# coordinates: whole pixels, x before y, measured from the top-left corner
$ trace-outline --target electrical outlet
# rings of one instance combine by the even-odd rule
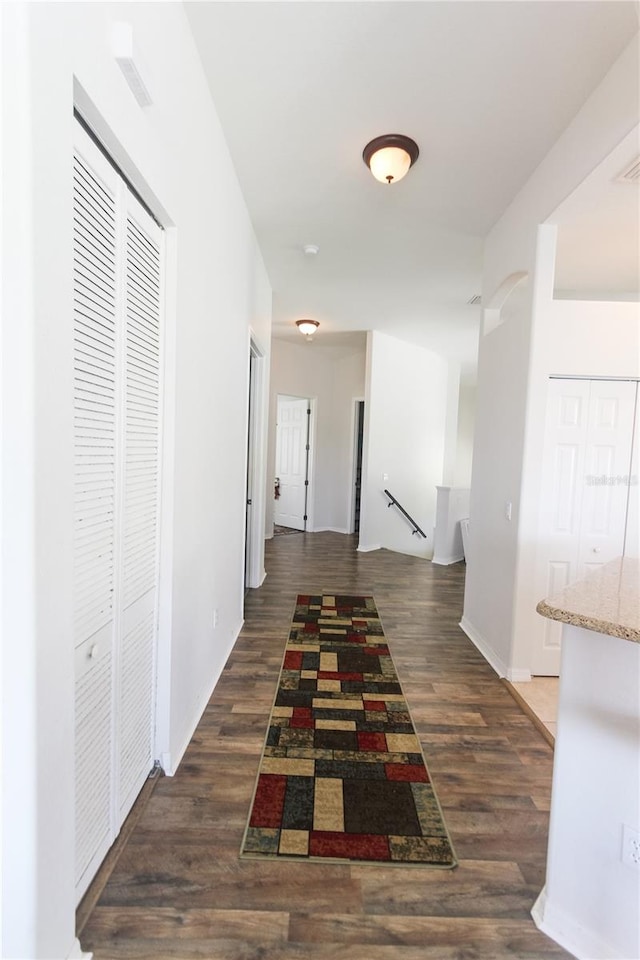
[[[213,612],[213,626],[214,630],[217,627],[218,623],[218,610],[216,607]]]
[[[623,823],[622,862],[637,869],[640,869],[640,832]]]

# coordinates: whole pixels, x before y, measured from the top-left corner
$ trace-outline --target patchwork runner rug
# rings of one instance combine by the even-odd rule
[[[242,856],[419,864],[449,869],[457,864],[454,852],[388,648],[373,596],[299,596],[289,636],[242,849]]]

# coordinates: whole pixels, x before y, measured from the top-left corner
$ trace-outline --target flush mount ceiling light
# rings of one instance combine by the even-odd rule
[[[319,322],[312,319],[301,319],[296,321],[296,325],[302,334],[306,336],[308,341],[316,331],[319,326]]]
[[[391,134],[378,137],[369,142],[363,150],[363,160],[377,180],[383,183],[393,183],[403,178],[419,156],[419,149],[417,145],[411,138],[397,134]]]

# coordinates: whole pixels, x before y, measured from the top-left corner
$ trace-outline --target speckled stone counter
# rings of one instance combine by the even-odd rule
[[[608,635],[640,643],[640,560],[631,558],[619,558],[598,568],[584,579],[570,585],[554,597],[541,601],[535,609],[545,617]]]

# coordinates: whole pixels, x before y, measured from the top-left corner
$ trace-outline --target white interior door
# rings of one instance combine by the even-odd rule
[[[75,497],[74,566],[76,749],[76,894],[80,900],[120,828],[153,764],[159,494],[161,231],[87,133],[77,124],[74,160],[74,478]]]
[[[578,576],[583,577],[593,568],[623,555],[628,507],[637,383],[628,381],[591,381],[588,429],[585,464],[586,478],[582,508],[578,565]]]
[[[278,396],[277,402],[276,453],[276,475],[279,485],[279,498],[275,501],[274,519],[275,523],[304,531],[306,521],[305,510],[308,482],[307,478],[310,406],[308,399]]]
[[[551,379],[549,393],[540,513],[538,563],[540,596],[552,596],[572,581],[584,577],[592,568],[621,555],[624,550],[636,391],[636,384],[628,381],[578,380]],[[540,675],[559,675],[561,624],[544,618],[539,625],[539,633],[533,654],[532,673]]]

